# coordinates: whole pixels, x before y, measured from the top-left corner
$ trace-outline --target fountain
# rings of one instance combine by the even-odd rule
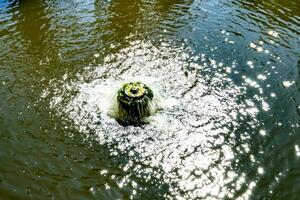
[[[122,124],[128,125],[132,124],[134,125],[141,124],[145,123],[145,118],[148,117],[155,112],[154,106],[152,102],[153,98],[153,91],[146,85],[140,82],[130,82],[124,84],[117,92],[117,100],[115,108],[115,118]]]

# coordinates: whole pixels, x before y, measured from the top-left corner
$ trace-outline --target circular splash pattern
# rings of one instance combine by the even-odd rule
[[[117,180],[112,176],[112,180],[117,182],[120,188],[131,187],[138,182],[141,186],[144,181],[155,186],[166,184],[168,189],[164,193],[164,198],[174,199],[172,198],[196,199],[200,198],[221,199],[225,197],[233,198],[236,194],[240,194],[240,199],[248,199],[261,174],[249,179],[243,170],[237,170],[237,166],[243,166],[242,162],[247,162],[247,167],[259,172],[263,171],[255,157],[251,153],[251,135],[260,124],[256,119],[258,109],[251,99],[244,99],[243,86],[237,86],[230,78],[226,69],[233,66],[227,66],[207,57],[203,54],[193,55],[189,49],[171,44],[164,44],[158,48],[150,43],[137,41],[129,47],[106,57],[104,63],[91,73],[91,82],[82,82],[72,83],[72,89],[77,91],[76,95],[65,104],[61,104],[59,96],[53,100],[53,107],[68,115],[68,118],[72,119],[80,131],[91,135],[91,129],[100,144],[109,146],[112,157],[126,157],[127,161],[119,163],[124,174]],[[137,82],[142,81],[154,88],[153,102],[163,109],[149,119],[150,124],[142,126],[123,126],[117,123],[111,114],[112,97],[125,82]],[[126,85],[121,89],[124,95],[140,98],[143,90],[139,84],[130,86]],[[132,187],[132,198],[138,198],[139,191],[146,190],[142,187]],[[236,134],[242,125],[246,131]],[[131,88],[137,88],[137,93],[130,94]],[[112,94],[107,96],[108,89]],[[130,178],[134,175],[135,179]]]

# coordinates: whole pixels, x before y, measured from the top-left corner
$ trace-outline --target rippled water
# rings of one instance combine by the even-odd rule
[[[0,199],[298,199],[300,194],[300,173],[299,169],[300,149],[300,85],[299,81],[300,59],[300,3],[296,0],[284,1],[270,0],[264,1],[252,0],[247,2],[238,0],[174,1],[168,0],[144,1],[86,1],[80,0],[64,1],[36,0],[28,1],[0,0],[0,151],[1,158],[0,173]],[[150,123],[142,126],[122,126],[109,116],[108,109],[111,102],[110,94],[118,88],[120,83],[133,80],[141,80],[149,85],[156,91],[161,109],[150,119]]]

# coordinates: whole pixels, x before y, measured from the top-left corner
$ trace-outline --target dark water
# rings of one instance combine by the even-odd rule
[[[137,0],[133,1],[115,0],[100,1],[96,0],[0,0],[0,181],[0,199],[300,199],[300,84],[299,80],[300,60],[300,2],[296,0],[281,1],[277,0],[258,1],[224,0],[153,0]],[[122,81],[132,80],[136,76],[153,86],[160,93],[163,109],[154,116],[150,124],[139,127],[122,127],[106,113],[105,104],[111,100],[104,95],[110,92]]]

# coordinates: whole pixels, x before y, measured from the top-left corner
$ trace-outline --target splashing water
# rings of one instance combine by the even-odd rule
[[[220,199],[226,197],[233,198],[236,194],[240,193],[239,199],[248,199],[263,169],[258,167],[258,163],[251,153],[250,135],[255,127],[260,126],[255,117],[259,111],[251,100],[242,101],[244,88],[236,85],[227,75],[226,70],[229,66],[221,65],[202,54],[194,56],[189,49],[171,44],[167,44],[157,47],[149,42],[135,41],[128,47],[106,57],[103,64],[99,66],[91,74],[93,80],[89,82],[80,81],[70,84],[69,88],[77,91],[75,96],[66,102],[62,102],[59,96],[52,99],[52,108],[66,114],[81,132],[89,134],[91,129],[95,133],[100,144],[109,146],[111,155],[116,157],[126,155],[129,161],[119,164],[125,174],[122,179],[117,181],[120,187],[133,184],[129,174],[135,174],[140,180],[151,181],[156,180],[160,183],[166,183],[169,188],[164,198],[177,198],[194,199],[201,198]],[[155,90],[155,103],[161,108],[156,115],[150,117],[150,124],[137,127],[131,126],[121,126],[109,114],[112,103],[111,98],[123,82],[133,81],[141,80]],[[249,157],[248,165],[259,171],[258,176],[249,181],[243,171],[235,170],[242,157]],[[243,121],[249,118],[247,132],[236,134]]]

